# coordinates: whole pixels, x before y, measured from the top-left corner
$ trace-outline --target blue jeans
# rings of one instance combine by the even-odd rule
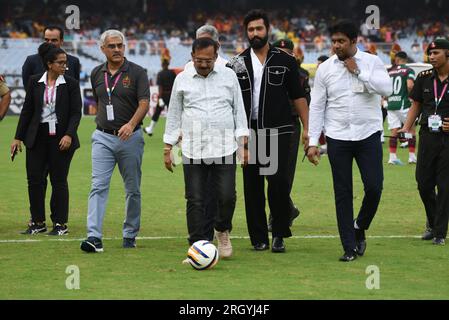
[[[141,168],[144,146],[144,141],[141,130],[135,131],[127,141],[122,141],[116,136],[96,130],[95,130],[92,136],[92,187],[89,195],[87,225],[87,236],[90,237],[102,238],[103,221],[105,213],[105,207],[108,199],[110,180],[116,164],[118,164],[119,170],[124,182],[126,196],[125,219],[123,227],[123,238],[135,238],[140,228],[141,202],[141,195],[140,191],[141,179]]]

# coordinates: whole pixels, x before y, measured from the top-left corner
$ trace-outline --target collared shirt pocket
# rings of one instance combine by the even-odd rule
[[[241,90],[242,92],[250,90],[251,88],[250,80],[248,75],[245,71],[244,73],[237,73],[237,76]]]
[[[272,66],[267,68],[268,70],[268,83],[271,85],[275,86],[279,86],[283,85],[285,73],[286,73],[286,67],[282,66]]]

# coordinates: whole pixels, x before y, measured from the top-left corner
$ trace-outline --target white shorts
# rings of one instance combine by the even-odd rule
[[[404,109],[402,110],[388,110],[387,116],[388,124],[388,128],[389,130],[398,128],[402,128],[402,127],[405,122],[407,118],[408,110],[410,109]]]

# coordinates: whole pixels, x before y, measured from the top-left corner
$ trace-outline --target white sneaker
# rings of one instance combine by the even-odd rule
[[[183,260],[182,263],[183,264],[190,264],[190,262],[189,258],[187,258]]]
[[[409,156],[409,158],[408,163],[411,164],[415,164],[417,163],[417,159],[416,156],[412,155],[414,156]]]
[[[151,126],[147,126],[149,127],[145,127],[144,130],[149,136],[152,136],[153,132]]]
[[[217,239],[218,243],[218,251],[221,259],[222,258],[227,258],[232,256],[232,246],[229,235],[229,231],[227,230],[223,232],[218,232],[220,231],[215,230],[215,235]]]
[[[388,164],[396,165],[400,165],[400,166],[404,165],[402,161],[399,159],[390,159],[388,162]]]

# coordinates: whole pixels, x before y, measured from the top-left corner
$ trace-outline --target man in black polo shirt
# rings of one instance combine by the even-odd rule
[[[95,68],[91,74],[91,80],[94,96],[98,106],[98,112],[96,118],[97,127],[92,136],[92,188],[89,196],[87,226],[87,240],[82,241],[81,250],[88,252],[103,252],[102,229],[111,176],[117,163],[124,182],[126,194],[126,216],[123,228],[123,248],[132,248],[136,247],[135,240],[140,227],[141,203],[140,185],[141,181],[141,168],[144,145],[142,133],[139,129],[145,116],[148,111],[150,94],[147,75],[143,68],[129,61],[124,57],[125,45],[125,36],[117,30],[106,30],[101,37],[101,49],[107,58],[107,62]]]
[[[408,133],[417,117],[421,114],[419,138],[419,144],[416,171],[416,178],[420,195],[425,208],[428,222],[433,239],[433,243],[437,245],[444,245],[448,227],[449,211],[449,83],[449,41],[442,39],[438,39],[430,43],[427,49],[427,54],[434,69],[421,72],[417,78],[409,97],[414,101],[408,113],[407,119],[403,127],[399,132]]]
[[[285,252],[284,238],[291,237],[289,202],[289,173],[288,166],[290,138],[293,131],[292,113],[290,100],[294,104],[303,125],[303,136],[308,137],[308,109],[304,91],[301,87],[297,64],[294,57],[279,49],[273,47],[268,43],[269,29],[270,24],[267,15],[258,9],[248,13],[244,20],[245,31],[250,44],[249,48],[231,60],[228,65],[236,72],[243,96],[248,123],[251,129],[250,154],[250,163],[243,168],[245,205],[248,230],[252,244],[255,250],[259,251],[268,249],[269,244],[265,200],[264,181],[266,176],[268,183],[268,202],[273,219],[272,224],[272,252]]]

